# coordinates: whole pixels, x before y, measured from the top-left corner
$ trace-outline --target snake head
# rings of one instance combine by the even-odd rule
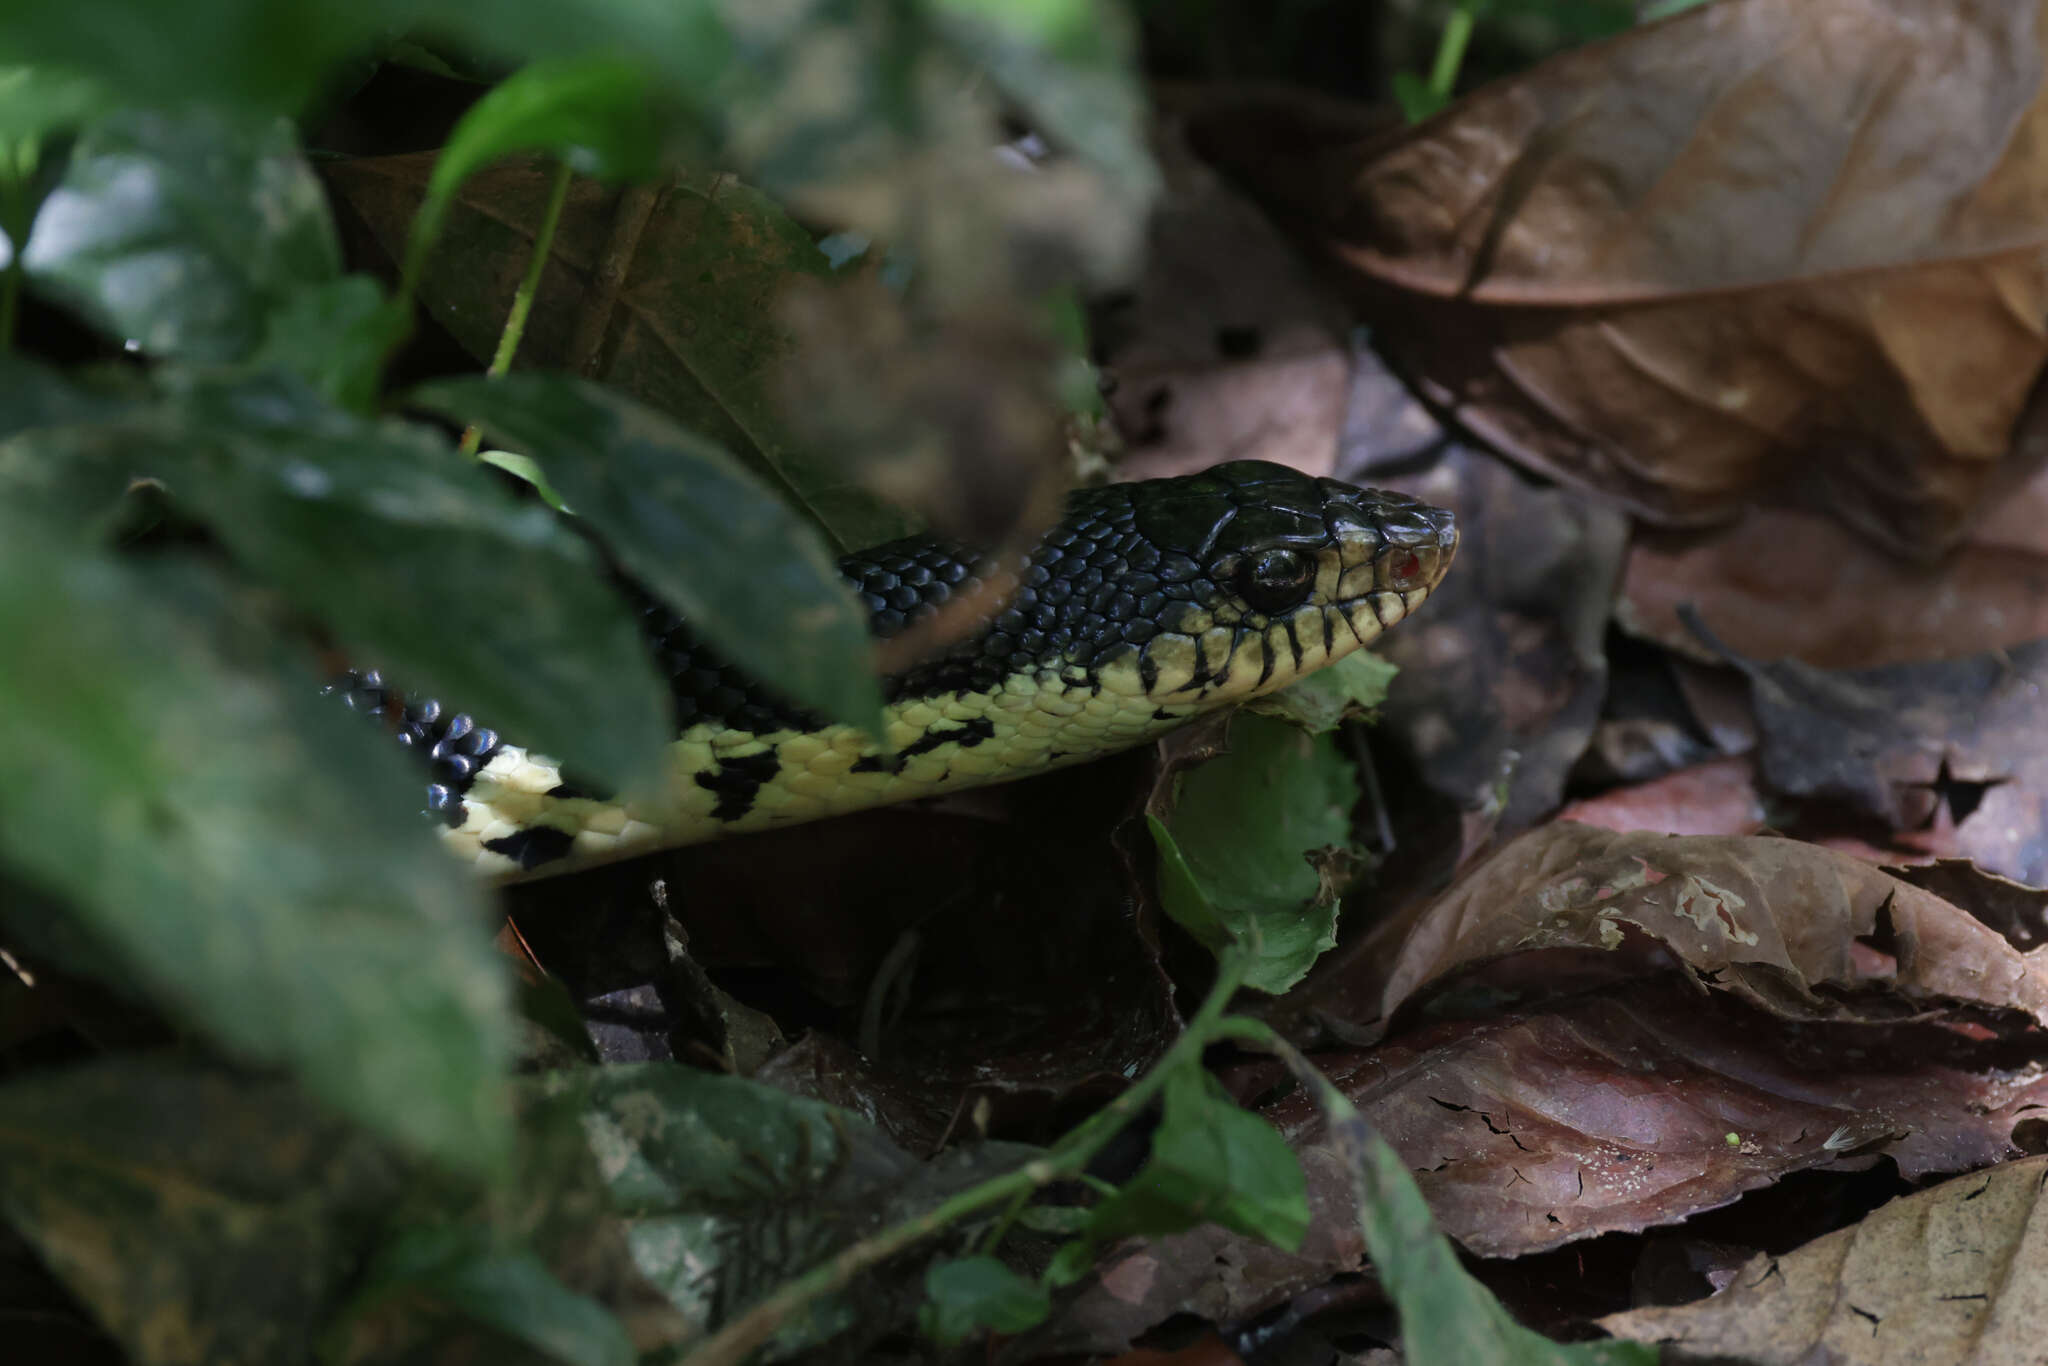
[[[1232,462],[1188,478],[1156,483],[1135,508],[1135,529],[1160,555],[1156,573],[1180,604],[1161,603],[1158,633],[1140,642],[1135,666],[1147,696],[1201,710],[1271,691],[1350,654],[1417,609],[1441,581],[1454,556],[1458,535],[1452,514],[1402,493],[1362,488],[1263,462]]]

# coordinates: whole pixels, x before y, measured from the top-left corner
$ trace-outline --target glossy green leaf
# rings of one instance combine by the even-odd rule
[[[1165,1084],[1163,1120],[1153,1139],[1151,1158],[1135,1178],[1098,1206],[1088,1236],[1097,1242],[1131,1234],[1168,1235],[1211,1222],[1291,1250],[1299,1247],[1309,1225],[1306,1184],[1298,1161],[1278,1132],[1264,1120],[1235,1106],[1207,1072],[1192,1064],[1176,1071]]]
[[[691,626],[731,661],[791,699],[851,725],[879,726],[880,699],[865,616],[814,533],[726,454],[654,412],[590,384],[567,377],[516,373],[495,381],[464,379],[435,382],[415,392],[413,400],[469,422],[538,462],[562,497],[596,529],[631,574],[689,619]]]
[[[0,1090],[0,1212],[140,1366],[281,1366],[310,1361],[318,1330],[347,1287],[356,1260],[399,1187],[399,1175],[385,1150],[279,1082],[254,1082],[160,1056],[116,1059],[9,1080]]]
[[[505,1151],[498,1094],[511,1029],[503,972],[484,933],[480,894],[418,819],[417,777],[356,718],[320,695],[312,674],[289,659],[251,607],[196,570],[158,563],[147,575],[71,548],[19,518],[0,529],[0,637],[9,641],[8,666],[0,669],[0,857],[20,876],[68,900],[87,929],[128,965],[139,988],[240,1057],[291,1067],[313,1093],[395,1137],[459,1165],[491,1164]]]
[[[415,1226],[402,1232],[371,1269],[364,1295],[407,1294],[438,1310],[454,1313],[532,1347],[569,1366],[630,1366],[636,1359],[634,1348],[618,1318],[600,1303],[565,1286],[532,1250],[494,1246],[486,1229],[469,1224]]]
[[[1160,856],[1160,891],[1165,911],[1213,950],[1238,942],[1256,953],[1245,984],[1276,995],[1300,980],[1317,957],[1334,944],[1339,876],[1349,860],[1351,811],[1358,798],[1355,776],[1329,736],[1311,737],[1292,725],[1265,717],[1242,714],[1232,719],[1228,751],[1181,774],[1171,807],[1148,815]]]
[[[927,1300],[920,1310],[920,1325],[926,1334],[943,1346],[954,1346],[983,1331],[1015,1335],[1041,1323],[1051,1311],[1050,1295],[1045,1287],[1023,1277],[992,1256],[971,1256],[940,1262],[928,1271],[925,1283]]]
[[[265,336],[271,311],[299,289],[335,278],[340,254],[325,200],[299,153],[292,127],[280,120],[233,119],[195,109],[178,114],[134,111],[114,114],[94,124],[79,139],[61,182],[42,204],[21,259],[32,285],[79,309],[108,332],[144,352],[196,361],[232,361],[247,355]]]
[[[439,152],[413,231],[414,251],[437,239],[455,194],[464,181],[489,164],[514,153],[540,151],[564,158],[579,172],[605,179],[645,179],[657,170],[662,134],[645,68],[612,58],[584,58],[529,65],[495,86],[464,114]]]
[[[621,787],[657,791],[672,730],[668,702],[630,608],[610,585],[585,542],[544,505],[518,500],[434,434],[416,426],[363,420],[325,406],[297,386],[266,381],[196,391],[126,434],[122,453],[135,469],[165,478],[173,498],[209,525],[239,561],[325,621],[353,663],[380,668],[396,687],[441,699],[504,735]]]

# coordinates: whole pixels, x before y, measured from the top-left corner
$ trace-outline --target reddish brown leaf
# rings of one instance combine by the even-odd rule
[[[1445,1231],[1482,1256],[1518,1256],[1593,1235],[1677,1222],[1797,1171],[1888,1154],[1908,1176],[1973,1167],[2017,1155],[2012,1130],[2048,1103],[2048,1081],[2035,1069],[2005,1070],[2012,1058],[1930,1024],[1788,1026],[1723,996],[1706,999],[1670,977],[1528,1015],[1438,1024],[1367,1052],[1320,1058],[1319,1063],[1409,1164]],[[1323,1152],[1320,1121],[1308,1100],[1295,1096],[1264,1112],[1309,1153]]]

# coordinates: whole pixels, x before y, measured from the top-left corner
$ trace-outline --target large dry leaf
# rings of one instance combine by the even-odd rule
[[[1511,957],[1554,949],[1598,979],[1637,975],[1646,964],[1675,962],[1704,987],[1727,993],[1789,1021],[1894,1020],[1948,1004],[2013,1012],[2048,1024],[2048,968],[1954,905],[1843,853],[1768,837],[1684,836],[1614,832],[1558,821],[1510,843],[1452,889],[1413,930],[1391,972],[1382,1003],[1386,1017],[1443,979]]]
[[[1644,516],[1674,524],[1720,519],[1759,494],[1813,505],[1908,555],[1926,559],[1952,543],[1989,490],[2014,473],[2016,437],[2048,351],[2048,104],[2041,99],[2044,34],[2039,3],[1955,4],[1950,0],[1725,0],[1561,57],[1474,95],[1400,140],[1279,155],[1226,127],[1202,145],[1297,212],[1365,287],[1385,347],[1465,424],[1537,469],[1617,494]]]
[[[1725,1291],[1693,1304],[1636,1310],[1603,1318],[1601,1325],[1617,1336],[1663,1343],[1683,1360],[1728,1358],[1768,1366],[1826,1361],[1841,1366],[1948,1366],[2034,1366],[2043,1360],[2042,1324],[2048,1317],[2048,1215],[2039,1198],[2048,1176],[2048,1158],[2037,1157],[1955,1180],[1893,1202],[1853,1226],[1824,1236],[1785,1256],[1755,1256]]]
[[[1411,1168],[1444,1231],[1481,1256],[1517,1256],[1600,1234],[1673,1224],[1802,1170],[1863,1167],[1882,1154],[1908,1175],[1969,1169],[2018,1155],[2014,1129],[2043,1113],[2048,1087],[2040,1067],[2013,1064],[2039,1047],[2023,1041],[1975,1042],[1938,1023],[1792,1025],[1723,995],[1705,998],[1670,975],[1528,1013],[1444,1021],[1367,1051],[1316,1059]],[[1325,1154],[1328,1139],[1310,1101],[1296,1095],[1265,1112],[1307,1154]],[[1547,967],[1540,955],[1531,957],[1527,973],[1540,979]]]

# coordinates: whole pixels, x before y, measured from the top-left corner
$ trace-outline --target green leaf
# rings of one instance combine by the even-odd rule
[[[318,1329],[344,1293],[362,1249],[400,1186],[387,1152],[281,1083],[237,1078],[162,1057],[110,1059],[74,1069],[43,1070],[0,1086],[0,1212],[140,1366],[205,1362],[223,1366],[280,1366],[309,1361]]]
[[[1298,1249],[1310,1223],[1305,1180],[1293,1152],[1270,1123],[1235,1106],[1207,1072],[1192,1064],[1177,1070],[1165,1081],[1163,1121],[1154,1136],[1150,1160],[1134,1179],[1096,1208],[1089,1236],[1097,1243],[1129,1234],[1170,1235],[1209,1221],[1289,1250]]]
[[[339,250],[325,199],[300,155],[291,125],[279,120],[230,119],[202,110],[174,114],[134,111],[113,114],[90,127],[79,139],[61,183],[42,204],[21,259],[32,285],[79,309],[108,332],[151,354],[205,362],[234,361],[247,355],[265,337],[270,313],[298,289],[332,280],[339,271]]]
[[[881,705],[865,614],[841,579],[826,549],[807,526],[718,449],[652,411],[578,379],[515,373],[499,380],[457,379],[428,384],[413,394],[414,401],[478,425],[540,463],[553,487],[598,531],[625,567],[735,664],[795,701],[841,721],[878,730]]]
[[[712,1322],[723,1305],[752,1300],[787,1278],[800,1274],[871,1228],[880,1199],[900,1189],[919,1165],[855,1115],[757,1083],[665,1064],[603,1067],[551,1077],[544,1084],[552,1103],[577,1113],[615,1209],[624,1219],[631,1256],[642,1276],[693,1323]],[[825,1340],[857,1320],[861,1306],[852,1294],[841,1293],[814,1302],[777,1334],[772,1355],[781,1356]]]
[[[1335,729],[1343,720],[1369,717],[1385,699],[1387,690],[1399,668],[1375,653],[1362,649],[1275,692],[1253,700],[1247,707],[1256,713],[1286,720],[1314,735]]]
[[[614,591],[584,540],[544,505],[519,501],[423,427],[363,420],[327,407],[298,387],[274,380],[194,389],[178,402],[121,432],[118,454],[130,466],[165,478],[175,499],[211,527],[240,562],[326,621],[353,662],[381,668],[400,690],[439,698],[510,738],[626,789],[658,791],[673,730],[667,699],[629,605]]]
[[[569,1366],[630,1366],[637,1359],[632,1343],[617,1317],[602,1304],[565,1286],[532,1250],[493,1247],[487,1230],[474,1225],[459,1224],[408,1228],[385,1250],[369,1273],[365,1298],[406,1292],[526,1344]]]
[[[73,128],[114,107],[117,102],[105,85],[73,73],[28,67],[0,69],[0,143],[38,141],[55,131]]]
[[[352,0],[346,4],[280,4],[273,0],[184,0],[171,6],[155,0],[73,0],[64,4],[23,3],[0,6],[0,63],[27,63],[68,69],[98,79],[135,103],[185,104],[197,101],[258,112],[296,112],[335,61],[408,18],[418,7],[414,0]]]
[[[943,1346],[954,1346],[983,1331],[1005,1334],[1021,1333],[1044,1321],[1051,1309],[1050,1293],[1042,1286],[1022,1277],[994,1257],[974,1256],[940,1262],[928,1270],[925,1283],[927,1302],[920,1308],[919,1321],[924,1333]]]
[[[1392,92],[1406,119],[1411,123],[1420,123],[1448,106],[1452,97],[1433,88],[1425,77],[1409,71],[1396,71],[1392,78]]]
[[[392,303],[374,277],[358,274],[300,287],[283,298],[271,311],[265,338],[246,364],[250,371],[276,370],[300,378],[334,405],[367,413],[376,401],[385,357],[402,341],[410,325],[406,314]]]
[[[500,1083],[511,1031],[504,971],[484,932],[482,897],[418,819],[417,777],[355,718],[319,695],[315,678],[286,658],[258,613],[195,569],[159,561],[145,575],[70,547],[0,503],[0,634],[14,663],[0,671],[0,862],[72,904],[81,923],[131,968],[134,985],[244,1059],[291,1067],[313,1093],[397,1139],[462,1167],[490,1166],[506,1150]]]
[[[495,86],[464,114],[440,151],[414,226],[409,260],[418,261],[421,250],[437,239],[455,194],[465,180],[494,161],[518,152],[544,151],[567,159],[578,172],[606,179],[643,180],[656,172],[662,136],[645,68],[612,58],[582,58],[529,65]]]
[[[1241,714],[1231,720],[1228,751],[1191,769],[1179,777],[1171,809],[1147,813],[1160,854],[1160,889],[1164,910],[1212,950],[1237,942],[1255,951],[1245,984],[1276,995],[1293,985],[1335,940],[1336,878],[1324,874],[1343,865],[1350,838],[1350,813],[1358,797],[1355,777],[1329,736],[1311,737],[1285,722]]]

